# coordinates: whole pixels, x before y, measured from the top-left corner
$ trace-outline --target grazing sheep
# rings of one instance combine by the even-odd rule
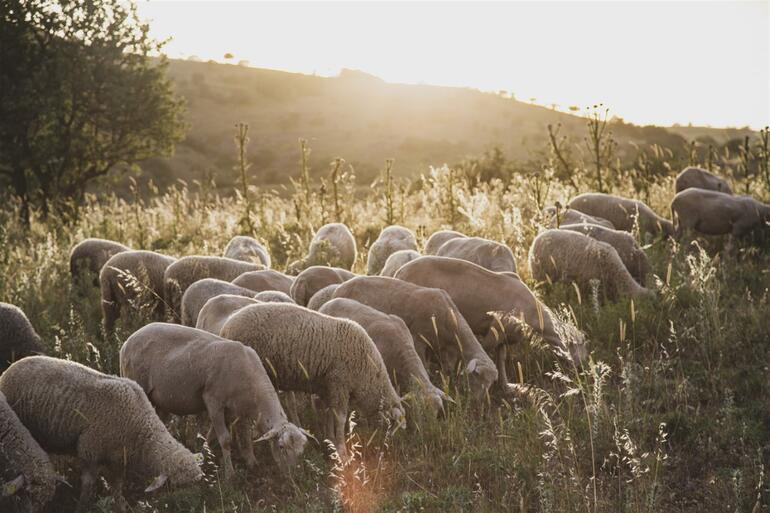
[[[0,511],[14,511],[12,504],[21,505],[21,511],[32,513],[39,512],[53,497],[58,476],[46,452],[42,449],[19,419],[7,402],[4,394],[0,391],[0,486],[4,492],[0,496]],[[3,495],[14,495],[13,498],[3,499]]]
[[[639,285],[632,277],[616,251],[611,245],[574,231],[557,229],[543,231],[534,239],[529,254],[529,262],[532,276],[535,280],[553,283],[561,281],[575,282],[585,294],[591,291],[591,281],[597,280],[603,287],[608,298],[615,299],[621,296],[651,296],[653,292]]]
[[[271,268],[271,258],[267,249],[262,244],[252,237],[244,236],[235,236],[229,242],[225,248],[223,257],[253,263],[257,263],[262,265],[266,268]]]
[[[393,277],[399,268],[411,261],[422,256],[416,250],[399,250],[389,256],[386,261],[379,276]]]
[[[748,196],[733,196],[720,192],[692,188],[684,190],[676,195],[671,204],[671,211],[676,223],[676,239],[680,240],[686,232],[693,231],[706,235],[724,235],[728,234],[733,238],[741,237],[756,229],[766,226],[770,219],[770,205],[762,203]]]
[[[391,225],[382,230],[377,239],[370,247],[367,260],[367,275],[379,275],[383,268],[389,256],[399,250],[417,250],[417,245],[416,238],[413,232],[407,228],[397,225]]]
[[[668,237],[673,236],[673,226],[672,222],[658,215],[644,203],[638,200],[601,193],[584,193],[571,200],[568,206],[583,213],[609,220],[616,229],[632,232],[637,222],[641,234],[649,233],[654,236],[660,234]]]
[[[513,254],[508,246],[495,241],[477,237],[453,238],[443,244],[436,253],[436,256],[450,257],[468,261],[495,272],[511,272],[516,273],[516,266]]]
[[[318,394],[330,412],[327,425],[327,436],[335,445],[340,456],[345,458],[347,454],[345,446],[345,427],[348,416],[349,400],[367,417],[382,411],[389,420],[402,424],[404,415],[399,399],[388,378],[385,365],[376,347],[363,328],[351,321],[329,317],[296,305],[277,303],[266,303],[242,308],[230,316],[222,329],[221,337],[241,342],[252,348],[267,362],[271,378],[279,390],[312,393]]]
[[[321,307],[331,299],[334,293],[340,284],[333,284],[325,287],[319,291],[308,301],[307,308],[311,310],[319,311]]]
[[[437,412],[443,409],[443,402],[447,397],[445,393],[431,383],[426,370],[415,349],[413,340],[408,328],[401,318],[394,315],[389,315],[353,300],[344,298],[337,298],[323,305],[318,311],[329,316],[348,319],[357,323],[365,330],[374,343],[382,357],[389,376],[395,389],[401,393],[410,390],[414,390],[423,397],[426,404]]]
[[[274,303],[278,302],[285,303],[290,303],[295,304],[294,300],[287,294],[283,292],[279,291],[271,290],[265,290],[257,293],[254,298],[262,302]]]
[[[99,282],[99,273],[106,262],[113,256],[118,253],[131,250],[129,248],[120,243],[108,240],[96,238],[89,238],[80,242],[73,247],[70,253],[70,271],[73,283],[76,284],[83,276],[88,275],[92,276],[94,286],[98,286]]]
[[[181,317],[181,324],[192,327],[196,325],[198,314],[208,300],[218,295],[223,294],[239,295],[247,297],[254,297],[257,293],[252,290],[242,287],[226,281],[212,278],[207,278],[197,281],[188,287],[182,298]]]
[[[261,303],[261,301],[255,298],[229,294],[221,294],[208,300],[200,311],[195,328],[206,331],[215,335],[219,335],[222,327],[230,315],[243,307]]]
[[[423,362],[427,362],[428,348],[431,347],[431,356],[436,358],[447,371],[452,372],[461,359],[464,363],[464,370],[475,398],[480,401],[498,377],[495,365],[484,350],[449,295],[441,289],[423,287],[404,281],[386,277],[356,277],[340,285],[333,296],[352,299],[388,314],[396,315],[404,321],[411,332],[415,347]],[[412,265],[422,259],[418,259],[401,268]]]
[[[194,455],[172,437],[154,411],[144,392],[138,384],[128,379],[106,375],[74,362],[42,356],[33,356],[14,363],[0,378],[0,392],[4,393],[19,418],[43,449],[53,453],[77,456],[82,463],[81,492],[78,511],[86,511],[101,469],[105,469],[118,510],[125,511],[126,502],[122,495],[123,476],[140,480],[156,479],[145,491],[149,492],[157,490],[167,482],[180,486],[199,480],[202,476]]]
[[[726,181],[704,169],[690,166],[686,168],[677,175],[675,185],[675,191],[678,193],[689,188],[694,188],[710,190],[721,192],[728,194],[732,194],[732,190]]]
[[[307,305],[312,296],[317,292],[328,285],[341,283],[355,277],[357,275],[344,269],[321,266],[312,266],[301,272],[295,279],[290,290],[290,294],[296,303],[302,306]]]
[[[180,259],[168,267],[164,276],[164,289],[166,302],[171,312],[174,322],[180,322],[181,312],[181,298],[188,287],[197,281],[207,278],[214,278],[226,281],[232,281],[242,274],[251,271],[263,270],[262,264],[250,263],[223,257],[209,256],[187,256]]]
[[[434,232],[427,240],[424,245],[423,254],[428,255],[435,255],[441,246],[448,241],[457,238],[463,238],[467,235],[453,230],[439,230],[441,231]]]
[[[233,284],[258,292],[272,290],[280,291],[289,294],[294,278],[286,275],[277,271],[268,269],[268,270],[246,272],[232,281]]]
[[[588,236],[596,240],[610,244],[616,251],[629,272],[639,284],[644,285],[646,281],[646,277],[650,269],[650,265],[647,256],[635,239],[630,233],[619,230],[614,230],[596,225],[584,224],[576,224],[572,225],[562,225],[559,229],[574,231]]]
[[[163,420],[168,414],[183,415],[195,415],[207,413],[222,450],[226,476],[232,476],[234,471],[231,459],[231,438],[228,426],[235,426],[241,454],[250,469],[256,464],[252,443],[251,426],[255,421],[262,436],[259,440],[271,440],[275,460],[281,466],[293,466],[304,449],[307,439],[301,429],[289,422],[259,357],[253,349],[202,330],[167,323],[152,323],[138,330],[127,339],[120,351],[120,367],[122,376],[136,381],[143,389]]]
[[[548,343],[562,352],[565,357],[569,354],[579,364],[584,357],[585,349],[584,336],[580,333],[566,333],[576,331],[559,321],[535,296],[515,273],[496,273],[466,261],[436,256],[425,256],[406,265],[395,275],[397,279],[426,287],[440,288],[450,296],[462,316],[479,339],[485,350],[496,358],[499,376],[498,385],[504,389],[508,383],[505,363],[509,346],[515,347],[528,340],[530,331],[539,334]]]
[[[552,228],[556,228],[563,225],[584,224],[589,224],[601,226],[611,229],[615,229],[613,223],[603,218],[591,216],[577,210],[569,209],[563,209],[553,206],[548,206],[543,211],[546,218],[545,225]]]
[[[43,344],[41,339],[22,310],[14,305],[0,302],[0,374],[15,361],[28,356],[38,354],[44,354]]]
[[[302,259],[292,263],[288,266],[287,273],[293,275],[299,274],[303,270],[316,265],[341,267],[350,270],[355,262],[357,252],[355,239],[347,226],[341,223],[331,223],[323,226],[316,232],[310,244],[308,255]]]
[[[150,311],[153,319],[162,320],[164,316],[164,271],[177,260],[171,257],[150,251],[126,251],[115,255],[106,262],[100,273],[101,301],[104,328],[108,334],[113,332],[115,323],[120,316],[123,309],[131,308],[135,309],[146,308]]]

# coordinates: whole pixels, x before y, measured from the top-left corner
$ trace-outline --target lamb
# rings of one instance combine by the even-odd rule
[[[448,241],[457,238],[467,237],[463,233],[452,230],[440,230],[435,232],[429,237],[425,243],[423,250],[423,255],[435,255],[441,246]]]
[[[328,285],[341,283],[355,277],[355,274],[344,269],[321,266],[312,266],[301,272],[295,279],[290,290],[290,294],[296,303],[302,306],[307,305],[311,297],[317,292]]]
[[[568,207],[592,216],[596,216],[609,220],[616,229],[632,232],[637,222],[641,234],[650,234],[654,236],[661,234],[667,237],[673,236],[673,226],[672,222],[658,215],[644,203],[638,200],[601,193],[584,193],[571,200]]]
[[[495,272],[511,272],[516,273],[516,265],[512,251],[507,245],[494,241],[477,237],[453,238],[443,244],[436,253],[436,256],[450,257],[468,261]]]
[[[141,480],[156,478],[145,492],[153,492],[167,483],[180,486],[195,482],[202,477],[196,457],[172,437],[154,411],[142,388],[132,380],[106,375],[74,362],[42,356],[33,356],[16,362],[0,378],[0,391],[4,394],[19,418],[45,451],[76,456],[82,462],[81,491],[78,511],[86,511],[101,469],[105,469],[118,511],[125,511],[126,502],[122,495],[122,484],[124,476]]]
[[[732,190],[726,181],[704,169],[691,166],[686,168],[677,175],[675,185],[675,192],[678,193],[689,188],[694,188],[711,190],[728,194],[732,194]]]
[[[270,440],[274,458],[284,469],[294,465],[304,449],[307,438],[301,429],[289,422],[260,359],[253,349],[202,330],[167,323],[152,323],[138,330],[127,339],[120,351],[121,376],[134,380],[143,388],[162,420],[170,414],[187,415],[208,414],[222,450],[226,476],[231,477],[234,472],[231,456],[231,437],[228,427],[234,424],[241,453],[250,469],[256,464],[252,443],[251,428],[254,422],[262,434],[259,441]]]
[[[416,237],[412,231],[402,226],[396,225],[391,225],[382,230],[377,239],[370,247],[367,260],[367,275],[379,275],[383,268],[389,256],[399,250],[416,250],[417,246]]]
[[[420,257],[420,253],[414,250],[399,250],[389,256],[386,261],[380,273],[381,276],[393,277],[397,270],[408,262]]]
[[[226,281],[210,278],[206,278],[195,282],[189,286],[182,297],[181,318],[181,324],[192,327],[196,325],[198,314],[208,300],[218,295],[223,294],[239,295],[247,297],[254,297],[257,293],[252,290],[242,287]]]
[[[258,292],[270,290],[274,290],[283,292],[289,294],[294,278],[286,275],[277,271],[268,269],[268,270],[246,272],[232,281],[233,284]]]
[[[98,286],[99,274],[105,263],[113,256],[118,253],[131,250],[127,246],[113,241],[96,238],[88,238],[75,245],[71,250],[69,259],[70,265],[70,271],[73,283],[74,285],[85,276],[90,275],[93,279],[94,286]]]
[[[309,302],[308,300],[307,308],[314,311],[319,311],[322,306],[330,300],[332,299],[334,293],[339,286],[339,284],[333,284],[325,287],[312,296]]]
[[[14,305],[0,302],[0,374],[15,361],[28,356],[38,354],[44,354],[43,344],[41,339],[22,310]]]
[[[575,282],[585,294],[591,290],[591,281],[595,280],[602,284],[608,298],[615,299],[619,296],[629,296],[636,297],[653,295],[652,291],[641,286],[631,276],[614,248],[608,244],[574,231],[557,229],[543,231],[534,239],[529,254],[529,262],[532,276],[535,280],[553,283],[561,281]]]
[[[438,256],[425,256],[406,265],[395,275],[397,279],[417,285],[442,289],[452,300],[474,334],[478,336],[485,351],[495,357],[499,376],[498,383],[502,389],[508,385],[506,366],[508,348],[517,346],[529,339],[531,333],[537,333],[561,355],[579,364],[585,357],[585,337],[570,326],[563,323],[542,304],[515,273],[496,273],[466,261]]]
[[[558,205],[546,207],[543,211],[546,220],[544,224],[549,227],[556,228],[563,225],[584,224],[588,224],[602,226],[611,229],[616,229],[613,223],[606,219],[589,215],[573,209],[563,209]]]
[[[372,416],[382,411],[386,418],[397,423],[397,428],[403,424],[404,412],[399,399],[388,378],[384,362],[375,345],[361,326],[351,321],[330,317],[295,305],[279,303],[266,303],[242,308],[230,316],[222,329],[221,337],[241,342],[254,349],[268,364],[273,382],[278,390],[312,393],[318,394],[331,414],[327,418],[327,436],[335,445],[340,456],[346,459],[345,432],[349,400],[358,407],[364,416]]]
[[[316,233],[310,243],[308,255],[302,259],[288,265],[287,274],[296,275],[310,266],[321,265],[341,267],[347,270],[351,270],[357,256],[355,239],[347,226],[341,223],[332,223],[322,226]]]
[[[223,257],[242,261],[261,264],[266,268],[271,268],[271,258],[269,252],[262,244],[252,237],[244,236],[235,236],[229,242],[225,248]]]
[[[730,235],[732,239],[741,237],[756,229],[766,226],[770,219],[770,205],[762,203],[748,196],[733,196],[720,192],[693,188],[684,190],[676,195],[671,204],[671,211],[676,223],[675,239],[680,240],[687,232],[694,231],[707,235]]]
[[[164,272],[177,260],[171,257],[150,251],[127,251],[116,254],[107,261],[100,272],[101,304],[104,329],[109,334],[113,332],[115,324],[123,309],[131,308],[135,309],[147,308],[155,320],[163,320],[165,308],[163,300],[164,294]]]
[[[574,231],[588,236],[596,240],[610,244],[617,252],[621,260],[629,272],[640,285],[644,285],[648,274],[650,270],[650,265],[647,256],[632,235],[627,232],[607,228],[596,225],[584,224],[575,224],[573,225],[562,225],[559,229]]]
[[[405,390],[415,390],[430,408],[437,412],[443,409],[443,401],[448,398],[444,392],[432,384],[425,368],[417,353],[409,329],[400,317],[386,314],[351,299],[337,298],[323,305],[318,311],[329,316],[348,319],[357,323],[365,330],[374,343],[381,355],[394,388],[401,393]]]
[[[244,307],[261,303],[259,299],[244,296],[228,294],[220,294],[208,300],[200,311],[195,328],[206,331],[215,335],[219,335],[224,324],[232,313]]]
[[[232,281],[245,272],[261,270],[265,268],[260,264],[250,263],[223,257],[209,256],[187,256],[180,259],[169,266],[164,275],[164,297],[170,311],[172,320],[178,323],[180,320],[182,296],[188,287],[197,281],[206,278],[214,278],[226,281]]]
[[[471,390],[476,400],[482,400],[490,386],[498,379],[498,373],[494,364],[477,340],[468,324],[449,295],[441,289],[424,287],[389,277],[356,277],[340,285],[332,297],[352,299],[385,313],[398,316],[404,321],[411,332],[415,347],[423,362],[427,363],[427,349],[431,347],[431,355],[437,359],[444,369],[450,372],[454,370],[461,359],[464,363],[464,371],[467,376]],[[404,266],[397,276],[408,266],[420,261],[423,257]]]
[[[262,302],[275,302],[290,303],[295,304],[294,300],[287,294],[283,292],[279,291],[271,290],[265,290],[257,293],[254,298]]]
[[[3,492],[0,496],[0,508],[4,511],[11,510],[13,502],[22,506],[21,510],[33,513],[39,512],[53,497],[57,480],[61,479],[56,473],[47,453],[42,449],[19,419],[7,402],[4,394],[0,391],[0,482]],[[9,500],[1,498],[8,495],[17,495]]]

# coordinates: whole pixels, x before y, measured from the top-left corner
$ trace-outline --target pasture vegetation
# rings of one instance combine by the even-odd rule
[[[518,348],[510,357],[515,384],[507,396],[495,391],[484,406],[469,403],[462,382],[450,368],[433,375],[457,400],[441,419],[429,418],[416,403],[408,408],[413,421],[408,430],[385,437],[380,425],[355,425],[350,440],[356,458],[347,466],[325,459],[325,446],[313,445],[290,477],[279,474],[264,446],[258,456],[262,463],[254,473],[240,467],[234,481],[223,481],[211,455],[206,462],[207,480],[201,486],[147,499],[138,488],[133,495],[134,512],[298,512],[302,511],[399,512],[533,512],[767,511],[770,497],[765,475],[770,439],[770,256],[765,239],[742,241],[737,251],[723,251],[721,240],[701,240],[692,246],[646,239],[654,273],[655,299],[606,303],[598,290],[586,298],[570,285],[534,284],[528,275],[527,249],[541,226],[540,210],[545,204],[564,203],[578,191],[594,190],[600,178],[604,188],[622,195],[639,197],[642,190],[656,212],[666,215],[673,192],[672,175],[643,183],[606,172],[601,153],[588,169],[576,168],[559,180],[547,160],[533,173],[513,173],[502,179],[480,180],[468,169],[435,168],[412,184],[392,176],[393,161],[386,162],[381,179],[368,191],[356,191],[352,171],[340,158],[332,162],[329,177],[320,183],[308,178],[309,152],[303,140],[299,178],[291,197],[248,186],[246,152],[248,131],[239,125],[235,195],[222,195],[209,183],[179,183],[162,192],[133,187],[129,200],[105,193],[85,196],[76,217],[34,216],[28,228],[18,221],[19,205],[12,202],[0,211],[0,299],[21,306],[48,345],[49,354],[78,361],[108,373],[118,373],[118,347],[141,324],[141,313],[122,323],[114,338],[106,338],[101,330],[98,292],[88,283],[70,284],[68,249],[85,237],[102,237],[172,255],[219,254],[232,236],[249,233],[268,243],[276,269],[305,254],[312,230],[327,221],[348,223],[360,246],[355,271],[364,272],[367,248],[386,223],[399,223],[414,229],[421,241],[436,229],[449,228],[505,242],[513,249],[522,277],[544,300],[587,332],[593,356],[582,370],[561,366],[548,349],[535,344]],[[62,485],[48,511],[73,512],[78,491]],[[766,178],[757,172],[735,185],[767,200]],[[174,422],[170,429],[198,451],[202,444],[184,422]],[[58,460],[77,489],[78,477],[73,461]],[[92,511],[111,511],[113,499],[103,498]],[[315,420],[308,409],[302,419],[312,431]]]

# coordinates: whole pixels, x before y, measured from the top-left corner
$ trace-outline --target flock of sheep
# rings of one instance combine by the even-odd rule
[[[369,249],[365,276],[350,272],[356,259],[356,241],[347,226],[335,222],[317,230],[306,257],[289,265],[285,274],[272,269],[269,252],[254,238],[238,236],[227,245],[223,256],[189,256],[176,258],[99,239],[85,239],[72,249],[70,263],[74,281],[98,277],[104,328],[111,335],[120,317],[130,311],[152,322],[133,333],[120,348],[120,377],[106,375],[74,362],[43,356],[43,345],[21,309],[0,302],[0,404],[0,505],[12,504],[26,511],[39,511],[53,496],[58,477],[46,452],[74,455],[82,462],[80,510],[87,508],[100,474],[108,480],[118,508],[124,510],[123,479],[149,483],[148,493],[167,485],[181,486],[201,479],[200,458],[172,437],[164,424],[170,415],[198,415],[200,427],[209,424],[207,439],[219,441],[225,475],[233,474],[232,450],[250,467],[255,464],[252,429],[269,444],[277,466],[286,470],[297,461],[312,435],[300,426],[296,394],[311,394],[320,413],[319,438],[329,439],[343,459],[347,457],[345,427],[351,409],[394,430],[405,424],[404,395],[418,396],[436,414],[452,399],[430,380],[436,370],[463,377],[473,401],[482,402],[492,387],[507,388],[507,350],[538,336],[566,360],[580,366],[587,353],[585,334],[552,312],[519,277],[512,251],[505,244],[448,230],[432,233],[419,253],[415,233],[401,226],[387,226]],[[530,273],[536,282],[573,282],[583,289],[598,282],[607,299],[654,294],[645,285],[651,266],[633,234],[682,238],[686,232],[739,236],[770,221],[770,207],[751,198],[733,195],[724,181],[702,169],[688,168],[677,177],[676,194],[671,206],[674,222],[660,217],[641,201],[598,193],[580,194],[564,209],[549,206],[545,213],[551,227],[535,237],[529,252]]]

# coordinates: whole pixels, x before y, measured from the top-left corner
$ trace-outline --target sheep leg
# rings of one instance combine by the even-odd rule
[[[502,392],[506,392],[507,390],[508,381],[506,365],[507,361],[507,347],[504,343],[498,344],[496,361],[498,370],[498,379],[497,381],[498,387]]]
[[[81,492],[76,510],[76,513],[84,513],[89,510],[90,503],[94,493],[94,488],[96,483],[98,471],[97,466],[89,462],[83,462],[83,470],[81,476]]]
[[[331,429],[331,439],[334,443],[341,461],[345,462],[348,458],[348,454],[346,446],[346,423],[348,415],[348,397],[343,393],[338,393],[333,395],[331,399],[326,402],[329,404],[329,422]]]
[[[212,426],[216,433],[223,455],[223,462],[225,470],[225,477],[228,478],[234,474],[234,469],[231,457],[231,445],[232,439],[229,431],[226,426],[225,419],[224,409],[220,407],[216,407],[207,403],[207,409],[212,422]]]
[[[236,425],[238,450],[241,456],[245,461],[248,468],[253,469],[256,464],[256,459],[254,453],[254,449],[252,437],[252,433],[250,423],[247,419],[241,418]]]
[[[114,468],[110,474],[110,485],[115,506],[116,511],[123,513],[127,510],[128,504],[122,492],[124,476],[122,470],[114,470]]]

